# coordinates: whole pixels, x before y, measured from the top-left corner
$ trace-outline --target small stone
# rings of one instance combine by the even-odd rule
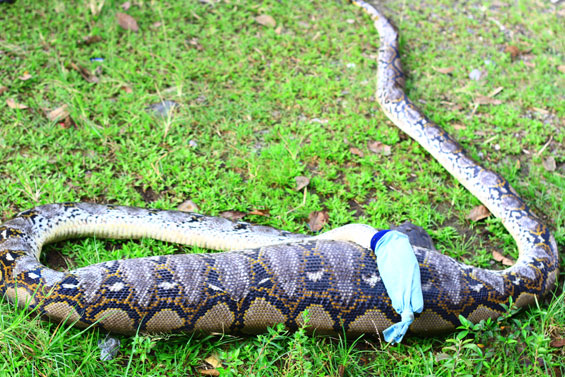
[[[168,100],[164,100],[164,101],[150,105],[145,109],[152,112],[156,115],[165,118],[170,115],[173,109],[179,106],[176,102]]]
[[[469,79],[476,81],[478,81],[482,78],[483,74],[479,69],[473,69],[469,74]]]
[[[120,341],[116,338],[111,337],[107,336],[104,340],[98,340],[98,346],[101,352],[100,361],[109,361],[115,358],[119,350],[120,346]]]
[[[557,167],[556,164],[555,158],[553,156],[549,156],[548,158],[543,161],[543,165],[546,170],[550,172],[551,172],[555,171]]]

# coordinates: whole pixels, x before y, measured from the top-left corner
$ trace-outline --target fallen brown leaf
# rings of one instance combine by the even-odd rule
[[[493,251],[492,253],[494,261],[501,262],[503,265],[508,266],[513,266],[515,263],[515,261],[503,255],[499,252],[497,251]]]
[[[351,147],[350,150],[351,153],[360,157],[364,157],[364,153],[359,149],[355,147]]]
[[[67,116],[67,117],[63,119],[58,121],[57,123],[60,127],[64,129],[68,129],[72,127],[76,129],[77,129],[76,123],[70,118],[72,117]]]
[[[298,176],[296,177],[295,178],[296,186],[294,189],[295,191],[299,191],[301,190],[309,184],[310,180],[308,177],[302,176]]]
[[[0,95],[7,91],[9,89],[5,86],[0,86]]]
[[[129,15],[124,13],[118,12],[116,15],[118,23],[123,29],[132,31],[137,32],[139,29],[137,22],[133,17]]]
[[[102,8],[104,5],[105,1],[97,1],[99,2],[93,1],[89,1],[89,7],[91,12],[93,16],[97,16],[100,12]]]
[[[13,109],[27,109],[28,107],[27,105],[19,103],[16,103],[14,99],[10,98],[9,97],[6,101],[7,106]]]
[[[368,143],[368,147],[370,151],[376,154],[382,154],[385,156],[389,156],[391,153],[391,147],[379,141],[373,141]]]
[[[20,76],[18,78],[23,81],[26,81],[32,78],[32,75],[27,72],[27,71],[25,72]]]
[[[518,171],[521,167],[521,163],[519,159],[517,159],[515,165],[515,166]]]
[[[475,99],[475,104],[480,105],[498,105],[502,104],[502,101],[498,99],[495,99],[490,97],[484,96],[477,96]]]
[[[556,348],[565,347],[565,338],[561,338],[559,339],[555,339],[550,342],[550,346]]]
[[[218,376],[220,375],[218,370],[216,369],[222,366],[221,362],[216,355],[211,355],[204,360],[206,364],[212,367],[213,368],[202,368],[198,370],[199,373],[204,375],[211,376]],[[204,367],[207,365],[203,365]]]
[[[186,200],[177,207],[177,208],[179,211],[188,212],[199,212],[200,209],[199,208],[192,200]]]
[[[91,73],[88,69],[80,65],[71,62],[70,65],[71,68],[76,71],[88,82],[93,83],[97,83],[99,82],[99,78],[95,75]]]
[[[98,35],[94,35],[92,36],[85,36],[80,40],[78,44],[91,45],[99,42],[102,41],[102,37]]]
[[[494,89],[488,96],[489,97],[493,97],[500,93],[505,88],[501,87],[498,87]]]
[[[47,117],[50,121],[54,122],[59,120],[63,120],[69,116],[69,113],[67,109],[67,105],[63,105],[47,113]]]
[[[269,15],[264,14],[256,17],[255,16],[255,21],[260,24],[264,26],[274,27],[276,26],[276,22],[274,18],[273,17]]]
[[[463,130],[467,128],[465,125],[457,123],[453,124],[454,129],[459,130]]]
[[[452,67],[438,68],[433,68],[436,72],[444,74],[451,74],[455,69],[455,67],[451,66]]]
[[[220,376],[220,372],[218,370],[214,369],[199,369],[198,372],[203,375],[210,376]]]
[[[204,360],[204,361],[210,365],[215,368],[217,368],[221,367],[221,362],[216,355],[212,355],[208,357]]]
[[[124,85],[120,88],[125,92],[127,93],[131,93],[133,92],[132,88],[126,85]]]
[[[542,114],[546,115],[550,113],[548,110],[542,108],[532,107],[532,111],[533,110]]]
[[[314,211],[309,214],[308,219],[308,224],[311,230],[311,231],[316,232],[320,231],[327,223],[329,220],[329,214],[325,211]]]
[[[548,158],[543,161],[543,165],[546,170],[550,172],[552,172],[556,170],[556,162],[554,157],[553,156],[549,156]]]
[[[478,221],[486,218],[490,216],[490,212],[484,205],[480,205],[475,207],[471,210],[467,216],[467,219],[469,219],[473,221]]]
[[[200,51],[204,50],[203,49],[203,46],[199,43],[198,38],[193,38],[195,37],[188,39],[187,39],[185,43],[187,43],[191,48],[195,48]]]
[[[252,211],[248,212],[248,215],[252,215],[263,216],[267,217],[270,216],[270,212],[268,209],[264,210],[254,209]]]
[[[129,1],[127,1],[121,4],[121,8],[125,11],[127,11],[131,6],[131,2]]]
[[[245,217],[246,213],[238,211],[225,211],[218,214],[222,217],[233,221],[237,221]]]
[[[565,73],[565,65],[560,65],[557,67],[558,71],[559,71],[563,73]]]
[[[517,47],[513,45],[507,45],[504,50],[504,52],[510,53],[512,59],[513,59],[520,55],[521,53],[520,49]]]

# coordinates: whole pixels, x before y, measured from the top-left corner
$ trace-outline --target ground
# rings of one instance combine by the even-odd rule
[[[171,4],[142,0],[123,3],[103,0],[38,2],[19,0],[13,5],[0,6],[0,219],[8,219],[18,211],[51,202],[86,201],[171,209],[195,205],[200,213],[229,216],[305,234],[357,221],[382,228],[408,220],[428,230],[440,250],[466,263],[489,268],[505,268],[493,258],[493,250],[515,260],[516,245],[497,219],[468,220],[467,216],[479,203],[418,145],[394,127],[381,112],[374,98],[378,36],[366,14],[344,1],[247,2],[235,0],[178,1]],[[561,251],[565,245],[565,212],[562,199],[565,186],[564,26],[565,6],[539,1],[472,1],[456,6],[448,1],[381,1],[382,9],[401,30],[401,53],[408,76],[407,92],[428,116],[457,138],[476,160],[504,175],[553,231]],[[565,324],[562,275],[554,292],[535,307],[499,321],[477,325],[463,324],[459,333],[430,338],[409,337],[399,346],[385,345],[377,338],[346,339],[285,332],[281,327],[255,337],[209,336],[151,336],[119,337],[122,346],[115,360],[101,361],[97,343],[106,336],[94,330],[80,331],[46,323],[3,301],[0,305],[0,375],[38,376],[263,375],[306,376],[411,375],[563,375]],[[107,260],[176,252],[191,252],[195,249],[148,240],[123,242],[88,239],[56,244],[45,249],[46,262],[62,270]],[[155,110],[163,100],[177,105],[164,115]],[[297,190],[297,180],[308,185]]]

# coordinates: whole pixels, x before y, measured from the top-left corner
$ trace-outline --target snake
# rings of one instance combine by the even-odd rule
[[[365,224],[350,224],[314,236],[289,232],[269,227],[194,213],[79,202],[42,205],[19,213],[0,226],[0,296],[51,321],[68,323],[81,328],[96,327],[104,331],[128,335],[180,332],[229,333],[255,334],[281,323],[289,330],[305,327],[317,333],[378,334],[401,318],[393,308],[378,270],[375,253],[369,246],[370,239],[379,230]],[[558,252],[556,242],[549,229],[502,176],[472,160],[462,146],[430,119],[407,97],[396,28],[375,6],[360,0],[351,0],[371,17],[379,35],[376,99],[389,120],[418,143],[499,219],[516,242],[519,255],[514,265],[503,270],[490,270],[464,264],[428,246],[412,245],[420,270],[425,309],[417,315],[409,330],[411,334],[437,334],[457,330],[461,316],[474,323],[503,315],[511,304],[520,307],[530,305],[553,289],[558,275]],[[119,239],[149,238],[218,250],[214,253],[172,254],[108,261],[68,271],[56,271],[38,261],[42,247],[47,243],[86,236]]]

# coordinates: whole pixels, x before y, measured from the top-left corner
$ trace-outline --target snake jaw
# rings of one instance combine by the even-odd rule
[[[370,249],[371,240],[374,235],[379,230],[366,224],[348,224],[343,226],[333,229],[322,234],[311,238],[314,240],[329,240],[340,241],[353,242],[366,249]]]

